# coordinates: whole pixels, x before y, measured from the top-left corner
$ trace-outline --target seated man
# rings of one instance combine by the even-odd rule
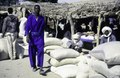
[[[81,52],[82,51],[83,43],[80,39],[80,33],[79,32],[74,35],[73,36],[73,41],[74,39],[73,43],[74,42],[71,47],[72,48],[75,50],[78,50],[76,51]]]
[[[103,27],[102,31],[103,35],[101,35],[100,42],[100,44],[113,41],[116,41],[116,37],[112,34],[112,29],[110,27],[106,26],[104,27]]]

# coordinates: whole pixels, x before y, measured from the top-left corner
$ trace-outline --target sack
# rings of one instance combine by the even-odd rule
[[[79,64],[77,74],[76,78],[88,78],[89,76],[89,66],[88,65],[81,62],[79,62]]]
[[[112,73],[120,77],[120,65],[115,65],[117,66],[114,66],[109,69],[111,73]]]
[[[79,56],[79,52],[76,51],[72,49],[58,49],[54,50],[50,52],[50,56],[58,60],[61,60],[67,58],[74,58]]]
[[[79,61],[75,58],[67,58],[59,61],[53,58],[50,59],[50,64],[55,67],[61,66],[69,64],[77,64]]]
[[[96,72],[92,69],[90,69],[89,72],[89,78],[107,78],[102,75]]]
[[[7,43],[7,42],[6,38],[0,38],[0,45],[1,43],[0,48],[0,60],[8,59],[9,57],[8,50],[7,46],[8,48]]]
[[[88,65],[96,72],[101,74],[108,78],[113,78],[117,76],[115,75],[110,72],[106,63],[102,61],[96,60],[93,60],[89,61]]]
[[[57,45],[60,46],[63,44],[61,40],[57,38],[45,38],[45,46]]]
[[[62,49],[63,47],[56,45],[52,45],[50,46],[46,46],[44,49],[45,53],[47,50],[53,50],[58,49]]]
[[[112,42],[106,43],[99,45],[98,46],[94,48],[89,52],[91,56],[92,55],[94,57],[95,57],[100,60],[105,60],[108,65],[113,65],[120,64],[120,42],[116,41],[114,41]],[[99,56],[99,57],[98,58],[98,56]]]
[[[51,70],[51,71],[59,75],[63,78],[72,78],[76,77],[77,71],[78,71],[78,67],[75,65],[66,65],[58,67],[53,67],[52,65]]]

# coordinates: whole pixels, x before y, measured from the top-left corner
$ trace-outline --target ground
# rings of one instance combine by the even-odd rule
[[[39,75],[39,71],[33,72],[32,71],[31,67],[30,66],[29,59],[27,53],[26,53],[25,57],[23,59],[9,60],[10,59],[6,60],[0,61],[0,78],[62,78],[56,74],[52,72],[48,71],[50,65],[49,65],[47,61],[48,61],[50,57],[49,56],[45,54],[45,58],[44,65],[45,68],[44,69],[46,70],[47,74],[47,76],[45,76]]]

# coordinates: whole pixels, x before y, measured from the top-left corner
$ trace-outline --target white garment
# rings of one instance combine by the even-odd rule
[[[7,46],[10,59],[12,60],[16,58],[16,53],[17,55],[15,45],[16,45],[17,33],[11,33],[7,32],[5,35],[5,36],[7,40]]]
[[[25,32],[25,27],[27,19],[26,17],[22,17],[20,20],[20,24],[19,29],[20,30],[19,34],[24,36]]]
[[[60,23],[59,22],[59,26],[63,31],[64,29],[64,24]]]

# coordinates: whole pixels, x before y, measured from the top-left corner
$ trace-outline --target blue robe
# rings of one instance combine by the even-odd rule
[[[29,41],[29,48],[28,52],[29,50],[29,55],[31,67],[36,67],[36,53],[37,55],[37,66],[39,67],[43,67],[44,53],[44,25],[45,25],[44,21],[44,17],[43,16],[39,16],[37,21],[35,15],[31,14],[28,18],[25,29],[25,35],[29,35],[30,40]]]

